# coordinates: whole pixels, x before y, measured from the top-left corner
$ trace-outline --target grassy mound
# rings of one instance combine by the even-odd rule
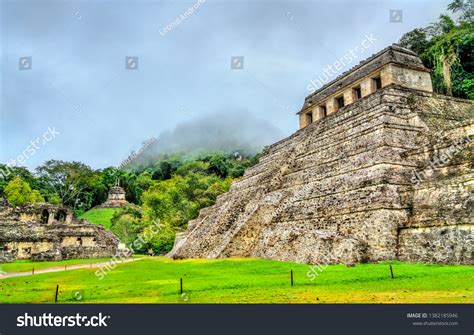
[[[86,212],[79,217],[85,219],[94,224],[98,224],[103,225],[106,229],[110,229],[111,221],[112,218],[114,214],[118,209],[114,208],[95,208],[97,209],[92,209]]]
[[[146,257],[141,260],[129,263],[118,264],[100,280],[96,274],[97,269],[82,269],[0,280],[4,289],[0,291],[0,303],[51,303],[57,283],[60,287],[59,302],[64,303],[474,303],[474,289],[471,281],[474,276],[474,267],[470,266],[413,264],[394,262],[393,267],[395,278],[391,277],[388,263],[376,264],[364,264],[348,267],[341,265],[332,265],[318,269],[302,264],[255,259],[183,260],[172,260],[160,257]],[[180,294],[180,278],[183,278],[184,293]],[[290,283],[290,269],[294,275],[294,287]]]

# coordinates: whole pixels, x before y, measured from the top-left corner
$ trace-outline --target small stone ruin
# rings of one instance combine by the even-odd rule
[[[119,241],[117,237],[99,225],[90,224],[87,220],[74,218],[72,213],[69,209],[45,203],[34,204],[17,207],[10,206],[5,200],[0,199],[0,262],[6,262],[18,259],[30,259],[34,261],[53,261],[77,258],[89,258],[110,257],[116,254]]]

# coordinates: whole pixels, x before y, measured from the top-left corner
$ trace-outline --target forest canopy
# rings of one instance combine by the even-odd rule
[[[434,92],[461,98],[474,99],[474,28],[472,20],[474,16],[474,4],[472,0],[456,0],[449,4],[447,8],[455,18],[443,13],[437,21],[424,28],[417,28],[403,35],[399,42],[401,46],[410,49],[418,54],[426,67],[432,70],[432,77]]]

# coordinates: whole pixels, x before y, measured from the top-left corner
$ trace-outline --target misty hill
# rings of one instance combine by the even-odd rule
[[[136,164],[145,165],[161,159],[164,155],[177,153],[188,155],[199,154],[205,152],[220,151],[228,153],[233,153],[238,151],[241,156],[253,155],[261,151],[263,147],[281,139],[284,135],[279,129],[266,121],[255,117],[251,113],[241,113],[225,114],[219,113],[208,114],[198,118],[178,124],[172,131],[163,132],[156,141],[144,143],[141,153],[131,153],[136,156],[133,163],[129,167]]]

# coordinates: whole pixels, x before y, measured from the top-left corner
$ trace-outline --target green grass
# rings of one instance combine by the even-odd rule
[[[30,271],[34,268],[35,270],[48,268],[55,267],[63,267],[66,265],[105,262],[110,260],[110,258],[96,258],[92,259],[75,259],[60,261],[37,262],[33,262],[30,260],[17,260],[13,262],[0,264],[0,270],[4,271],[8,273],[15,272],[23,272]]]
[[[312,282],[307,275],[309,267],[303,264],[254,259],[182,260],[172,260],[161,257],[148,258],[130,263],[119,264],[100,281],[95,274],[96,269],[82,269],[0,280],[0,303],[53,303],[56,284],[60,286],[59,303],[66,303],[474,303],[474,267],[470,266],[406,264],[408,263],[393,262],[395,279],[391,279],[388,264],[364,264],[348,267],[341,265],[332,265],[325,268]],[[182,276],[184,284],[184,296],[179,293],[179,281]],[[290,269],[294,272],[294,286],[290,287]]]
[[[87,220],[92,223],[97,224],[103,225],[106,229],[110,229],[111,221],[112,218],[114,214],[117,210],[116,208],[95,208],[97,209],[92,209],[81,215],[80,218],[86,219]]]

